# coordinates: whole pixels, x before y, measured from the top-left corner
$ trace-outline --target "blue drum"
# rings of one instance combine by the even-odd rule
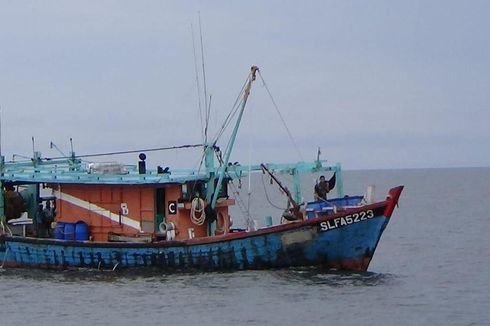
[[[65,223],[64,232],[64,240],[71,240],[71,241],[75,240],[75,223]]]
[[[86,222],[80,221],[76,223],[75,228],[75,240],[78,241],[85,241],[89,240],[89,227]]]

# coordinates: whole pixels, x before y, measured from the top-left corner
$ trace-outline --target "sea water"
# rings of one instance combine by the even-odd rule
[[[490,325],[490,168],[462,168],[370,171],[347,171],[344,176],[346,193],[365,194],[368,185],[376,185],[376,199],[383,199],[390,186],[405,185],[400,202],[383,236],[367,273],[353,273],[305,268],[299,268],[267,271],[247,271],[216,273],[167,274],[157,270],[143,271],[72,271],[0,270],[0,325],[266,325]],[[280,209],[270,208],[270,202],[278,207],[285,206],[285,201],[269,182],[260,176],[254,178],[250,205],[248,209],[248,189],[235,188],[243,197],[243,214],[239,208],[234,210],[235,226],[245,225],[247,210],[261,227],[266,216],[272,216],[275,223],[279,219]],[[302,181],[306,200],[311,199],[315,176],[306,176]]]

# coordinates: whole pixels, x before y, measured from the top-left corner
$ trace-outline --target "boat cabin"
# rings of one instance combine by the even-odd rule
[[[70,240],[148,242],[162,240],[181,240],[227,234],[230,229],[229,207],[236,202],[228,197],[227,186],[229,179],[224,178],[214,209],[210,208],[206,199],[209,178],[206,174],[158,168],[154,171],[145,169],[144,162],[140,161],[138,166],[127,166],[115,163],[82,164],[81,162],[65,165],[59,163],[47,162],[33,166],[24,165],[6,166],[3,177],[5,188],[3,197],[7,219],[25,225],[30,220],[33,226],[26,229],[34,236]],[[44,221],[48,205],[53,213],[52,220]],[[16,204],[17,210],[14,214],[10,213]]]
[[[76,223],[82,221],[89,225],[91,238],[95,241],[122,240],[127,236],[154,238],[173,240],[179,240],[227,233],[230,225],[230,219],[227,208],[235,202],[231,199],[223,198],[216,207],[216,227],[212,228],[207,219],[203,200],[198,196],[188,196],[184,190],[193,187],[192,183],[162,185],[158,184],[130,185],[111,185],[48,184],[48,187],[54,190],[57,203],[57,222],[68,223]]]

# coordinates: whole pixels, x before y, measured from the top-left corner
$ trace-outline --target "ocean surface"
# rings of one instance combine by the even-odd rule
[[[400,200],[400,207],[396,210],[383,236],[367,273],[351,273],[309,268],[301,268],[266,271],[248,271],[217,273],[166,274],[158,270],[142,271],[74,271],[0,270],[0,325],[208,325],[457,325],[490,325],[490,168],[462,168],[458,169],[437,169],[354,171],[344,172],[346,194],[364,194],[368,185],[376,184],[376,197],[381,200],[391,186],[406,185]],[[268,181],[259,176],[252,179],[250,211],[259,226],[263,225],[263,216],[272,215],[276,222],[281,210],[267,208],[269,201],[277,206],[286,202]],[[302,179],[306,200],[311,199],[314,175]],[[245,197],[241,207],[248,207],[248,180],[243,180],[243,187],[237,190]],[[236,226],[244,225],[244,220],[237,208],[234,213]]]

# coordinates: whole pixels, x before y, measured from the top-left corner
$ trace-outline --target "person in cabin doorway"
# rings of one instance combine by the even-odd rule
[[[42,238],[51,237],[51,224],[54,220],[55,214],[55,207],[51,207],[51,201],[47,200],[44,209],[42,204],[38,204],[38,209],[36,221],[37,223],[37,236]]]
[[[45,227],[43,215],[43,211],[44,212],[42,203],[39,203],[37,209],[35,219],[35,224],[36,236],[42,238],[48,237],[47,236],[47,231]]]
[[[46,201],[45,207],[42,213],[42,217],[44,226],[47,232],[47,236],[51,238],[51,225],[53,221],[54,223],[56,204],[55,202],[53,206],[52,207],[50,200]]]
[[[314,189],[314,198],[316,201],[321,200],[326,200],[327,198],[327,194],[329,193],[330,189],[329,182],[325,180],[325,176],[320,176],[319,181],[315,186]]]

